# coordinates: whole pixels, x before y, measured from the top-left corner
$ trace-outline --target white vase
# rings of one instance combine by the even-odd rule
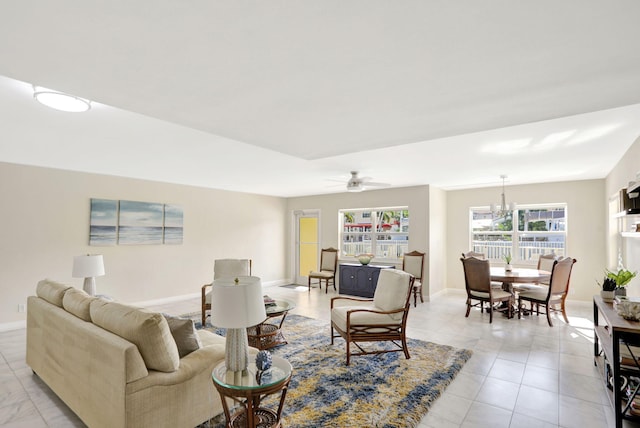
[[[507,272],[511,272],[513,269],[511,264],[506,264],[505,267],[505,271]]]
[[[614,301],[615,295],[615,291],[609,291],[601,290],[600,294],[604,302],[608,302],[609,303]]]

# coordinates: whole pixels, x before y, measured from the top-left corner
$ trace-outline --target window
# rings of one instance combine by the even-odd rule
[[[551,205],[519,205],[516,210],[507,212],[503,217],[494,216],[488,208],[472,208],[470,212],[471,232],[471,250],[478,252],[485,253],[488,259],[501,260],[505,254],[511,254],[514,262],[524,264],[536,264],[540,255],[544,254],[553,253],[560,257],[564,257],[566,253],[566,233],[567,229],[566,210],[566,204],[555,204]]]
[[[339,210],[340,232],[339,240],[341,257],[354,257],[359,254],[366,253],[371,253],[375,255],[374,260],[380,260],[395,261],[403,257],[403,253],[408,252],[409,240],[409,212],[407,207],[394,207],[390,208],[382,208]]]

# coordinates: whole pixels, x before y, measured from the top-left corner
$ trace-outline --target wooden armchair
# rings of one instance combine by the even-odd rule
[[[252,259],[218,259],[214,261],[214,279],[227,278],[233,278],[241,276],[251,276],[252,264]],[[204,284],[201,289],[202,315],[202,325],[204,328],[207,315],[206,312],[211,309],[211,290],[206,290],[212,286],[212,282],[208,284]]]
[[[404,271],[393,269],[386,269],[381,271],[373,299],[363,299],[347,297],[335,297],[331,299],[331,344],[336,337],[342,337],[346,343],[346,365],[349,365],[351,356],[403,351],[406,359],[410,358],[406,338],[406,325],[414,279],[412,275]],[[363,349],[359,344],[363,342],[379,342],[388,341],[395,345],[390,348],[378,348],[370,350]],[[352,342],[360,352],[351,353],[351,347]]]

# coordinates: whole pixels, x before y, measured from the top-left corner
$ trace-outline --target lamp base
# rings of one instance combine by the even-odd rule
[[[96,294],[96,288],[95,277],[86,277],[84,280],[83,289],[87,294],[91,296],[95,296]]]
[[[247,369],[248,365],[248,341],[246,328],[228,328],[226,331],[225,363],[227,370],[236,371],[243,371]]]

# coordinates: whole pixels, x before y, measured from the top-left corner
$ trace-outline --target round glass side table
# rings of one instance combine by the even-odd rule
[[[271,368],[262,372],[258,371],[255,365],[255,353],[250,353],[248,370],[235,372],[226,369],[224,361],[217,365],[212,372],[213,383],[221,397],[227,427],[241,427],[276,428],[281,426],[281,416],[285,398],[292,372],[292,367],[288,361],[276,356],[272,356],[272,364]],[[263,397],[279,392],[281,394],[277,411],[259,406]],[[241,404],[241,408],[231,415],[226,398],[230,398]]]

